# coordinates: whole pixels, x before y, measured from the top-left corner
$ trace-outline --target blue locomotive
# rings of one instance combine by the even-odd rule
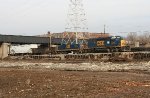
[[[127,46],[126,42],[127,41],[120,36],[109,36],[111,37],[95,38],[89,39],[88,38],[87,43],[86,45],[80,44],[82,45],[76,44],[64,44],[59,46],[58,49],[60,51],[66,51],[64,52],[68,53],[72,51],[76,53],[80,52],[85,53],[93,53],[108,52],[117,52],[128,51],[131,49]]]
[[[88,42],[88,47],[91,51],[92,49],[92,52],[99,52],[103,51],[108,52],[115,52],[122,51],[126,51],[130,50],[126,43],[126,39],[125,41],[121,36],[109,36],[111,37],[99,38],[89,39]]]

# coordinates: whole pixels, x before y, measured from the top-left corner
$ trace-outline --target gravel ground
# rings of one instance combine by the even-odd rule
[[[42,68],[46,69],[45,68],[53,70],[72,70],[87,71],[85,70],[90,71],[122,71],[137,70],[146,71],[150,71],[150,61],[144,62],[133,62],[117,63],[108,62],[88,63],[41,63],[37,62],[39,63],[33,62],[35,63],[29,62],[31,63],[27,62],[20,61],[16,62],[12,62],[2,61],[0,63],[0,67],[15,67],[27,69],[38,68],[42,69]]]
[[[150,75],[149,73],[129,72],[102,72],[82,71],[62,71],[58,70],[40,69],[26,69],[6,68],[0,68],[0,98],[150,98]]]
[[[104,63],[105,62],[93,63],[79,63],[75,64],[67,63],[35,63],[37,62],[32,63],[21,61],[15,62],[1,61],[0,64],[0,98],[150,98],[150,62],[139,62],[118,63],[114,63],[110,62]]]

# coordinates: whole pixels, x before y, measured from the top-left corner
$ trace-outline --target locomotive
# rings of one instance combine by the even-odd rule
[[[88,47],[91,51],[92,52],[117,52],[130,51],[130,47],[128,46],[127,45],[126,40],[124,39],[120,36],[109,36],[111,37],[99,38],[89,39],[88,42]]]
[[[87,44],[63,44],[58,47],[58,52],[67,53],[73,52],[74,53],[99,53],[103,52],[101,53],[108,52],[106,53],[111,52],[119,52],[130,51],[130,47],[128,46],[127,45],[125,38],[124,40],[123,37],[119,36],[108,36],[110,37],[106,37],[94,38],[86,40],[87,42]]]

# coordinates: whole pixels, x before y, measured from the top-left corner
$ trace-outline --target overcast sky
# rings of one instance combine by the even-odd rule
[[[61,32],[65,31],[65,27],[67,15],[68,10],[69,0],[0,0],[0,34],[7,34],[28,35],[37,35],[42,34],[48,31],[55,32]],[[87,23],[89,30],[89,32],[103,32],[103,25],[106,24],[106,31],[113,34],[127,34],[124,32],[139,32],[150,31],[150,0],[83,0],[84,7],[88,21]]]

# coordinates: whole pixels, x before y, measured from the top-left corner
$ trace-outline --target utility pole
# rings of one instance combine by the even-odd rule
[[[106,25],[104,25],[104,35],[106,33],[105,29]]]
[[[48,32],[49,42],[48,47],[49,45],[49,52],[51,49],[51,34],[49,30]]]

